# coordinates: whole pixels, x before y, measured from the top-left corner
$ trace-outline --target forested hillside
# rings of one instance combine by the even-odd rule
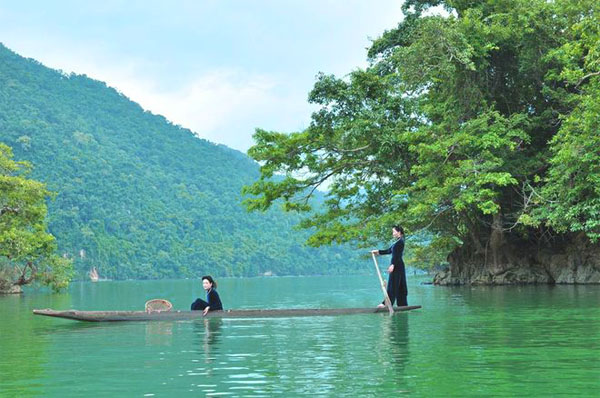
[[[13,148],[16,160],[29,160],[34,168],[32,177],[45,183],[57,195],[49,205],[49,230],[56,237],[60,253],[74,259],[79,278],[94,265],[103,278],[145,278],[194,277],[205,272],[218,275],[249,276],[271,271],[279,275],[335,273],[360,270],[361,265],[349,250],[338,247],[317,249],[303,246],[309,232],[294,230],[300,217],[273,209],[263,213],[247,213],[241,205],[241,187],[259,178],[258,165],[238,151],[197,138],[191,131],[172,124],[163,117],[144,111],[139,105],[105,84],[82,75],[66,74],[48,68],[33,60],[23,58],[0,44],[0,140]]]

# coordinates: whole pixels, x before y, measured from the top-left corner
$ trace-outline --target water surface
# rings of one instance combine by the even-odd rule
[[[597,396],[600,386],[600,286],[536,286],[443,288],[420,284],[423,278],[409,276],[409,304],[422,304],[423,309],[395,315],[373,314],[326,317],[269,319],[203,319],[191,321],[94,324],[33,316],[32,308],[99,310],[143,309],[146,299],[168,298],[176,309],[187,309],[194,298],[204,296],[199,282],[186,280],[73,283],[68,292],[57,294],[30,289],[24,295],[0,297],[0,397],[125,396],[129,397],[218,396],[244,397],[343,396],[392,397],[473,396]],[[374,306],[380,297],[376,276],[219,279],[219,292],[226,308],[335,308]]]

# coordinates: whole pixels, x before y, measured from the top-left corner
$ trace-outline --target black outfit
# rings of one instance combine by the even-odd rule
[[[191,310],[204,310],[207,306],[210,307],[209,311],[223,310],[223,307],[219,295],[215,289],[211,289],[207,294],[207,298],[208,302],[201,299],[198,299],[193,302],[191,306]]]
[[[392,305],[393,305],[395,300],[398,306],[407,306],[407,289],[405,267],[402,257],[404,246],[404,238],[399,238],[389,249],[379,250],[379,254],[392,254],[391,262],[394,266],[394,271],[389,274],[387,288],[387,292]]]

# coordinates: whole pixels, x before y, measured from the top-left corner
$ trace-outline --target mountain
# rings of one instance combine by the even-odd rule
[[[191,131],[171,123],[162,116],[148,112],[105,83],[78,74],[67,74],[46,67],[34,60],[23,58],[0,44],[0,141],[13,147],[16,160],[28,160],[34,167],[31,177],[45,182],[57,195],[49,204],[49,230],[57,239],[60,252],[73,259],[80,279],[94,265],[102,276],[115,279],[195,277],[207,273],[219,276],[253,276],[269,271],[279,275],[341,273],[358,271],[363,267],[350,249],[342,247],[312,248],[303,245],[309,232],[293,229],[301,217],[275,209],[264,213],[247,213],[240,204],[242,187],[259,177],[258,165],[243,153],[199,138]]]

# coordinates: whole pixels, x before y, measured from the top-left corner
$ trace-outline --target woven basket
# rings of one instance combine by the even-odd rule
[[[145,304],[145,311],[148,312],[167,312],[171,310],[172,309],[172,305],[169,301],[162,299],[154,299],[147,301]]]

